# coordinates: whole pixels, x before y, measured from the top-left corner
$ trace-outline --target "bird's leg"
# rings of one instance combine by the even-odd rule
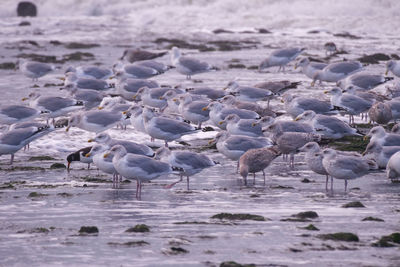
[[[154,142],[155,140],[152,136],[150,139],[151,142]]]
[[[247,175],[243,177],[245,187],[246,186],[247,186]]]
[[[11,154],[10,165],[12,165],[14,160],[14,154]]]
[[[294,169],[294,153],[291,153],[290,156],[290,165],[291,169]]]
[[[90,163],[88,163],[88,171],[90,168]]]
[[[136,193],[136,199],[138,199],[139,187],[139,180],[137,180],[137,184]]]
[[[189,191],[189,176],[187,176],[187,191]]]
[[[326,187],[325,185],[326,193],[328,191],[328,187],[329,175],[326,175]]]
[[[263,184],[265,187],[266,183],[266,178],[264,170],[262,170],[263,176]]]
[[[255,181],[256,175],[257,174],[253,173],[253,185],[255,185]]]
[[[270,99],[268,99],[267,102],[267,108],[271,107],[270,106]]]
[[[198,125],[198,129],[201,129],[202,122],[199,122]]]
[[[165,147],[168,147],[168,143],[169,142],[165,141]]]
[[[112,188],[115,189],[115,173],[113,173],[112,184]]]
[[[237,164],[236,173],[239,173],[239,161],[237,161]]]
[[[180,174],[180,178],[179,180],[175,182],[165,186],[165,187],[163,188],[168,189],[172,187],[176,184],[182,181],[183,181],[183,174]],[[188,184],[187,186],[189,189],[189,179],[187,180]]]
[[[347,183],[348,185],[347,179],[345,179],[345,193],[347,193]]]
[[[333,176],[331,176],[331,193],[333,196]]]
[[[280,71],[282,67],[280,65],[277,72],[281,72]]]

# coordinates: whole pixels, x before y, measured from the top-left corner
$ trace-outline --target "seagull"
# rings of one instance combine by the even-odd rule
[[[282,100],[281,100],[284,104],[285,111],[293,118],[295,118],[302,113],[308,110],[311,110],[318,114],[331,115],[339,113],[330,103],[316,98],[306,97],[296,97],[288,93],[282,94]]]
[[[283,73],[285,70],[285,65],[286,65],[293,60],[302,53],[305,49],[306,48],[286,48],[282,49],[279,49],[272,52],[269,57],[268,57],[260,63],[258,70],[261,71],[265,69],[270,67],[279,66],[278,72],[282,69]]]
[[[116,90],[119,95],[125,99],[129,101],[132,101],[133,97],[137,92],[140,88],[144,87],[153,88],[158,88],[159,86],[157,82],[155,81],[148,80],[142,79],[123,78],[123,79],[118,80],[116,86]]]
[[[0,109],[0,124],[5,124],[9,125],[17,123],[21,123],[26,121],[30,121],[37,117],[44,112],[41,111],[33,108],[19,105],[7,105],[5,106],[1,106]]]
[[[365,100],[365,99],[358,96],[346,93],[342,93],[341,89],[337,87],[325,92],[331,94],[330,101],[332,105],[338,107],[342,108],[345,112],[349,114],[349,124],[354,124],[354,115],[358,115],[366,112],[370,109],[373,104],[373,102]]]
[[[53,66],[45,63],[39,62],[30,61],[22,60],[20,59],[18,63],[19,64],[19,68],[24,75],[30,78],[32,78],[32,81],[38,81],[38,79],[53,71],[56,68]]]
[[[392,155],[388,162],[386,169],[387,178],[393,180],[400,177],[400,152],[397,152],[393,155]]]
[[[400,146],[400,134],[390,133],[386,133],[385,129],[381,126],[376,126],[372,128],[371,128],[369,132],[364,138],[364,140],[368,137],[370,137],[370,144],[375,142],[377,145],[382,146]],[[367,148],[368,150],[368,145]]]
[[[372,154],[373,158],[376,162],[379,168],[386,168],[386,166],[391,156],[397,152],[400,151],[400,147],[399,145],[395,146],[383,146],[379,145],[379,143],[375,141],[376,142],[370,142],[367,147],[365,151],[364,150],[363,155]]]
[[[100,79],[90,78],[82,78],[78,77],[76,73],[72,72],[65,73],[65,77],[64,86],[71,86],[75,87],[79,89],[90,89],[97,90],[101,91],[110,89],[111,88],[109,84],[105,81]]]
[[[103,157],[110,148],[106,146],[99,144],[95,144],[85,156],[87,158],[92,158],[95,165],[96,166],[102,171],[108,174],[112,174],[113,176],[113,188],[118,188],[119,186],[118,172],[115,169],[112,161],[113,159],[113,155],[107,156],[109,157]]]
[[[269,138],[263,137],[253,137],[238,135],[231,135],[225,131],[223,131],[218,133],[214,139],[209,142],[212,143],[216,143],[217,150],[231,160],[238,161],[243,154],[250,149],[257,148],[268,147],[272,146],[272,142]],[[239,168],[239,162],[237,162],[237,171]]]
[[[247,185],[247,177],[249,173],[253,173],[254,183],[255,185],[255,173],[260,171],[263,173],[264,185],[265,186],[265,170],[275,158],[277,158],[281,153],[276,146],[268,147],[255,149],[251,149],[247,151],[240,157],[239,162],[239,167],[240,165],[239,172],[242,177],[244,181],[244,185]]]
[[[255,87],[247,86],[243,86],[239,85],[236,81],[230,81],[227,86],[227,87],[223,89],[226,90],[232,94],[234,94],[238,100],[253,102],[260,101],[267,101],[267,107],[269,107],[269,103],[270,99],[274,96],[272,92],[266,89],[263,89]]]
[[[361,134],[357,133],[357,129],[351,127],[347,124],[341,120],[337,118],[325,115],[320,114],[316,114],[314,111],[308,110],[299,115],[295,120],[296,121],[304,122],[310,124],[314,129],[314,131],[322,136],[322,138],[333,139],[339,139],[345,136],[362,136]]]
[[[385,75],[387,75],[390,70],[395,76],[400,77],[400,62],[398,61],[393,60],[389,60],[386,64],[386,70]]]
[[[9,154],[11,155],[10,165],[12,165],[14,160],[14,154],[22,148],[24,147],[34,140],[39,138],[53,131],[55,127],[51,127],[46,125],[45,127],[31,127],[15,129],[9,131],[1,135],[0,136],[0,155],[4,155]]]
[[[322,163],[325,169],[331,177],[331,191],[333,194],[333,178],[345,180],[345,192],[347,192],[347,188],[348,180],[358,178],[363,176],[367,174],[371,168],[370,166],[374,164],[374,162],[370,160],[367,160],[361,157],[351,156],[344,156],[338,155],[336,151],[332,149],[327,148],[322,151],[323,157]]]
[[[70,73],[75,73],[75,75],[79,78],[83,78],[96,79],[105,80],[111,77],[113,74],[112,70],[107,68],[104,68],[96,66],[81,66],[75,67],[71,66],[66,69],[65,73],[72,72]]]
[[[386,77],[382,75],[363,72],[357,72],[351,75],[350,75],[345,78],[338,81],[337,82],[337,86],[338,86],[343,89],[347,89],[347,87],[351,85],[357,89],[366,90],[370,90],[393,79],[393,77]]]
[[[174,119],[161,116],[156,116],[155,112],[151,109],[146,107],[143,110],[143,116],[144,126],[146,131],[152,138],[164,140],[165,142],[165,146],[168,147],[168,142],[175,140],[183,136],[183,135],[192,133],[196,131],[194,127],[182,121],[178,121]]]
[[[145,156],[127,153],[126,149],[122,145],[117,145],[112,147],[110,151],[102,156],[107,158],[111,154],[115,155],[112,160],[115,170],[122,176],[128,179],[137,181],[136,197],[139,201],[141,198],[141,194],[142,182],[150,181],[159,177],[163,175],[167,175],[173,173],[174,169],[177,170],[167,163],[163,162]]]
[[[167,88],[163,87],[159,88],[149,88],[145,86],[145,87],[140,88],[134,96],[133,95],[133,100],[137,101],[141,100],[144,105],[156,108],[159,108],[160,111],[163,111],[167,106],[167,101],[161,97],[169,90],[171,90],[171,88]]]
[[[336,82],[340,80],[345,78],[350,75],[361,70],[362,70],[363,67],[361,63],[357,61],[346,61],[342,62],[337,62],[328,64],[326,67],[321,70],[316,72],[314,76],[312,81],[311,86],[314,86],[316,81]]]
[[[242,119],[238,116],[235,114],[231,114],[227,116],[226,116],[224,120],[220,121],[219,124],[226,124],[226,129],[229,134],[234,135],[243,135],[247,136],[256,137],[263,136],[263,134],[262,127],[266,124],[268,124],[271,118],[269,117],[264,117],[258,120],[254,119]]]
[[[143,66],[135,64],[124,64],[121,62],[119,62],[114,64],[113,68],[116,74],[115,75],[118,79],[125,78],[146,79],[160,74],[161,73],[157,70],[153,68],[145,66]]]
[[[54,118],[58,117],[63,116],[73,111],[79,110],[83,108],[83,102],[71,98],[67,98],[55,96],[42,96],[37,92],[32,92],[27,98],[23,98],[22,101],[30,100],[29,105],[34,108],[39,110],[43,113],[46,113],[47,118],[53,118],[53,125],[54,123]]]
[[[184,94],[179,97],[179,110],[185,120],[187,120],[195,124],[197,124],[198,129],[200,129],[203,122],[209,120],[209,110],[203,110],[204,107],[208,105],[209,101],[203,101],[199,100],[195,101],[192,100],[192,96],[189,94]]]
[[[198,95],[205,96],[210,99],[215,100],[219,99],[225,96],[226,94],[227,93],[223,90],[220,90],[207,87],[201,87],[197,88],[187,88],[186,91],[187,92],[193,95]]]
[[[241,109],[253,111],[257,113],[262,117],[266,116],[275,117],[277,116],[275,112],[269,108],[262,107],[262,106],[254,102],[245,101],[241,101],[237,100],[235,96],[231,95],[225,95],[219,102],[230,107],[233,107]]]
[[[324,44],[324,48],[326,52],[326,56],[335,54],[337,52],[337,48],[335,43],[331,42],[328,42]]]
[[[312,133],[292,132],[284,132],[281,136],[277,137],[276,141],[277,147],[281,153],[285,155],[289,154],[290,156],[289,161],[289,165],[291,169],[294,169],[294,154],[297,153],[298,149],[305,145],[306,143],[311,142],[317,142],[321,140],[321,136],[317,134]]]
[[[317,62],[312,62],[307,58],[301,58],[295,65],[295,69],[299,67],[300,67],[303,74],[312,79],[318,71],[322,70],[324,68],[329,64],[325,63]]]
[[[84,112],[72,115],[69,119],[68,124],[66,131],[69,131],[70,128],[74,126],[82,129],[88,131],[98,133],[106,130],[113,127],[122,122],[126,119],[122,113],[117,113],[109,111],[101,110],[90,110],[92,111]]]
[[[156,159],[159,159],[164,162],[168,163],[172,166],[180,167],[182,170],[180,173],[180,180],[171,184],[166,187],[170,188],[177,183],[183,181],[183,176],[187,176],[187,190],[189,190],[189,177],[194,175],[202,171],[203,169],[211,167],[216,165],[216,163],[208,157],[206,155],[188,151],[172,151],[166,147],[161,147],[156,152]]]
[[[214,67],[207,63],[194,58],[183,56],[182,56],[180,51],[177,47],[173,47],[170,52],[172,65],[175,66],[177,71],[182,74],[185,75],[187,79],[191,79],[191,76],[197,74],[211,71],[216,69]]]
[[[215,125],[224,130],[227,128],[224,124],[219,124],[219,122],[225,119],[225,117],[231,114],[235,114],[239,116],[240,118],[245,119],[259,119],[260,117],[257,113],[253,111],[235,108],[226,107],[220,103],[215,101],[210,103],[209,102],[208,106],[204,107],[203,110],[210,110],[210,111],[209,115],[211,120]]]
[[[87,140],[89,141],[87,142],[96,142],[110,148],[116,145],[121,145],[126,149],[128,153],[136,154],[145,156],[152,157],[154,156],[154,152],[151,148],[144,144],[139,144],[135,142],[124,140],[119,140],[111,138],[109,134],[105,133],[98,133],[95,138]]]

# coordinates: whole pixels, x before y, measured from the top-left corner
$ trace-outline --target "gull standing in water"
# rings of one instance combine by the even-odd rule
[[[168,142],[175,140],[183,136],[183,135],[192,133],[196,131],[194,127],[184,122],[175,120],[174,119],[160,116],[156,116],[155,112],[149,108],[145,107],[142,114],[143,116],[144,126],[147,132],[152,138],[164,140],[165,142],[165,146],[168,147]]]
[[[323,158],[322,162],[325,169],[331,177],[331,191],[333,194],[333,178],[345,180],[345,192],[347,192],[347,188],[348,180],[358,178],[363,176],[367,174],[371,168],[375,164],[372,160],[367,160],[361,157],[351,156],[344,156],[338,155],[336,151],[330,148],[322,150]]]
[[[253,173],[253,180],[254,178],[253,184],[255,184],[255,173],[261,171],[263,175],[264,187],[266,181],[265,172],[264,170],[269,166],[271,162],[281,154],[280,150],[275,146],[270,147],[254,149],[251,149],[246,152],[240,157],[239,162],[239,167],[240,165],[239,172],[242,177],[244,181],[244,185],[247,185],[247,177],[249,173]]]
[[[139,201],[141,199],[141,195],[142,183],[148,181],[155,179],[163,175],[167,175],[173,173],[174,169],[177,170],[167,163],[163,162],[145,156],[127,153],[126,149],[122,145],[113,146],[109,152],[103,155],[106,159],[110,154],[114,155],[112,160],[115,170],[122,176],[128,179],[137,181],[136,197]]]
[[[13,164],[14,154],[22,148],[27,145],[34,140],[39,138],[49,133],[54,130],[54,127],[46,126],[42,128],[34,127],[21,128],[12,130],[0,135],[0,155],[10,154],[11,156],[10,164]]]
[[[193,152],[187,151],[172,151],[165,147],[161,147],[156,152],[156,159],[160,159],[160,160],[168,163],[172,166],[180,167],[182,170],[180,173],[180,180],[171,184],[166,187],[170,188],[177,183],[183,181],[183,176],[187,176],[187,190],[189,190],[189,177],[194,175],[202,171],[203,169],[211,167],[216,165],[216,162],[215,162],[205,155]]]
[[[215,70],[215,68],[206,62],[203,62],[197,59],[189,57],[183,56],[182,56],[180,51],[177,47],[173,47],[171,51],[171,61],[173,66],[175,66],[177,71],[182,74],[185,75],[187,79],[191,79],[191,76],[197,74],[207,72],[214,70]]]
[[[93,159],[93,163],[102,171],[108,174],[112,174],[113,176],[113,188],[118,188],[120,180],[118,178],[118,173],[115,169],[112,161],[113,159],[113,155],[107,156],[109,157],[103,157],[110,148],[106,146],[99,144],[95,144],[91,149],[85,156],[85,157],[89,158],[89,157]]]

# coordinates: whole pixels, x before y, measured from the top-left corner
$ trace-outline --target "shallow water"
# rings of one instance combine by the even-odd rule
[[[82,148],[94,134],[73,128],[69,134],[60,129],[32,143],[29,151],[18,151],[13,170],[8,164],[9,156],[0,157],[0,245],[1,265],[10,266],[36,265],[113,266],[217,266],[224,261],[265,265],[311,266],[395,266],[399,264],[398,248],[377,248],[370,245],[384,235],[399,231],[399,184],[391,184],[383,171],[375,172],[350,182],[350,191],[346,196],[343,192],[343,181],[334,180],[335,196],[325,195],[325,178],[309,171],[301,154],[296,156],[296,169],[292,171],[280,157],[267,169],[267,184],[263,187],[261,174],[256,175],[256,186],[243,186],[238,174],[234,173],[236,164],[213,150],[203,152],[222,164],[206,170],[191,178],[190,192],[183,181],[169,190],[162,188],[178,178],[173,176],[161,178],[144,185],[142,201],[134,200],[135,183],[123,183],[122,189],[111,189],[110,177],[98,172],[93,165],[89,171],[84,164],[75,163],[71,172],[49,169],[54,162],[64,163],[69,152]],[[58,86],[43,87],[46,83],[58,84],[66,65],[95,64],[111,66],[127,46],[164,50],[170,44],[154,42],[158,38],[176,38],[190,43],[216,47],[211,41],[238,41],[239,50],[198,52],[194,49],[182,49],[186,53],[209,62],[218,67],[219,71],[194,76],[191,82],[173,70],[152,79],[164,84],[221,88],[237,77],[242,84],[254,84],[261,81],[287,79],[303,83],[291,92],[325,98],[322,87],[309,88],[310,80],[291,67],[284,73],[278,73],[273,69],[261,74],[252,69],[274,48],[289,46],[307,47],[307,55],[324,59],[323,43],[331,40],[348,53],[331,60],[356,59],[363,55],[381,52],[389,55],[398,53],[398,37],[371,26],[365,25],[348,29],[337,26],[353,22],[353,18],[344,13],[336,25],[325,4],[320,8],[327,17],[320,32],[312,34],[306,31],[315,28],[314,19],[305,20],[308,1],[298,1],[293,7],[305,5],[295,17],[303,27],[280,16],[260,26],[255,19],[243,20],[242,28],[232,17],[196,24],[201,18],[200,14],[186,29],[180,20],[187,21],[187,17],[179,17],[176,24],[169,21],[156,28],[133,23],[141,20],[133,16],[125,17],[107,13],[89,16],[85,13],[72,16],[66,8],[64,17],[51,17],[49,10],[62,5],[56,0],[57,6],[44,1],[43,17],[31,19],[22,19],[9,16],[0,20],[4,30],[0,33],[0,62],[15,62],[17,54],[26,53],[56,56],[58,61],[65,55],[78,51],[92,53],[95,57],[87,61],[71,61],[56,65],[59,69],[35,83],[14,70],[0,70],[0,104],[15,103],[35,89],[47,94],[63,95]],[[210,217],[221,212],[258,214],[265,217],[267,221],[221,221]],[[112,137],[151,144],[148,137],[129,128],[125,131],[114,129],[108,130]],[[360,242],[321,241],[316,235],[336,232],[351,232],[358,235]],[[311,210],[317,212],[319,217],[308,222],[280,221],[297,213]],[[187,1],[181,1],[184,7],[161,12],[163,5],[152,8],[156,14],[183,14],[197,9]],[[193,145],[204,145],[216,132],[206,132],[184,137],[183,140]],[[383,29],[390,19],[383,14],[395,14],[395,2],[379,1],[386,9],[377,15]],[[73,41],[98,44],[98,47],[86,49],[67,49],[63,44]],[[151,228],[149,233],[124,233],[127,228],[146,223]],[[81,236],[78,232],[81,226],[98,226],[99,235]],[[361,38],[353,39],[332,36],[342,28]],[[243,28],[254,30],[263,27],[270,29],[272,34],[240,33]],[[150,1],[144,1],[142,17],[151,22]],[[366,67],[371,71],[382,74],[386,68],[383,62]],[[342,204],[360,200],[366,208],[341,208]],[[288,8],[288,2],[270,1],[275,10]],[[31,156],[52,156],[55,160],[43,161],[29,161]],[[236,33],[212,34],[212,30],[222,27]],[[312,223],[321,231],[311,231],[300,228]],[[281,110],[283,105],[276,99],[271,102],[274,109]],[[361,221],[369,216],[380,218],[385,222]],[[21,20],[29,20],[33,26],[21,27],[17,26]],[[360,10],[359,17],[369,12],[366,3]],[[175,255],[171,247],[178,247],[187,251]],[[247,8],[243,5],[237,10],[232,7],[232,13],[238,14]],[[249,13],[262,4],[259,0],[256,5],[247,7]],[[232,68],[228,64],[242,64],[247,68]],[[170,146],[180,149],[186,148],[174,141]],[[130,241],[144,241],[148,243],[137,246]],[[87,178],[99,178],[102,182],[89,182]],[[165,55],[160,61],[169,64],[169,58]],[[61,41],[62,45],[53,45],[50,40]],[[29,197],[33,191],[44,195]],[[112,9],[118,14],[118,1]],[[384,92],[385,86],[381,86],[375,90]],[[217,1],[216,6],[223,6],[224,1]],[[201,14],[214,9],[210,8],[202,10]],[[35,41],[38,45],[22,41]],[[311,183],[302,182],[306,177]]]

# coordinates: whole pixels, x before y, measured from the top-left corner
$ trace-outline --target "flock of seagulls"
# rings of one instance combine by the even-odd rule
[[[315,173],[326,176],[326,191],[331,176],[331,192],[333,192],[333,178],[344,180],[346,192],[348,180],[363,176],[373,169],[386,168],[389,180],[400,177],[400,125],[395,126],[392,133],[388,133],[383,126],[400,118],[400,89],[391,88],[386,95],[379,95],[371,89],[393,79],[370,71],[358,61],[340,61],[329,63],[314,62],[303,55],[306,48],[287,48],[275,50],[258,65],[260,73],[273,66],[283,72],[290,62],[311,80],[311,85],[327,83],[330,89],[325,91],[330,97],[330,101],[299,95],[295,89],[300,82],[286,81],[268,81],[253,85],[242,85],[236,80],[230,81],[225,88],[211,88],[207,87],[189,88],[161,86],[150,78],[173,69],[190,79],[193,75],[218,70],[213,66],[196,58],[182,55],[177,46],[170,50],[171,67],[159,62],[156,58],[165,56],[167,52],[156,53],[137,49],[126,50],[118,62],[110,68],[91,66],[77,66],[66,69],[63,88],[70,96],[45,96],[33,91],[26,99],[29,105],[4,105],[0,107],[0,124],[6,126],[6,130],[0,137],[0,155],[10,154],[12,165],[15,153],[36,139],[65,126],[67,131],[74,126],[97,135],[88,141],[96,144],[78,150],[67,157],[69,171],[71,162],[76,161],[95,165],[100,170],[113,176],[113,188],[118,188],[123,177],[137,181],[136,198],[141,199],[142,183],[172,173],[179,175],[180,179],[165,187],[169,188],[186,178],[189,190],[189,177],[218,164],[204,154],[181,150],[169,150],[168,144],[186,135],[202,131],[203,124],[211,124],[219,130],[209,144],[215,144],[218,151],[229,159],[237,162],[237,171],[247,186],[247,175],[262,172],[265,184],[265,169],[280,155],[289,160],[289,168],[295,169],[295,153],[304,152],[307,165]],[[378,125],[372,128],[364,138],[371,138],[363,155],[353,152],[343,152],[319,146],[321,140],[333,140],[348,136],[365,136],[355,128],[354,117],[359,115]],[[129,124],[134,130],[148,135],[151,141],[158,139],[164,141],[165,146],[155,150],[146,145],[130,141],[113,139],[106,131],[117,126],[125,130]],[[35,81],[54,70],[53,66],[44,63],[26,61],[18,63],[21,73]],[[281,113],[270,108],[271,99],[279,99],[283,102],[285,113],[294,120],[280,120]],[[388,61],[386,67],[386,74],[390,73],[400,78],[400,61]],[[335,43],[328,43],[324,46],[327,55],[334,56],[337,50]],[[64,125],[55,119],[68,116],[68,123]],[[339,115],[349,115],[348,123]]]

